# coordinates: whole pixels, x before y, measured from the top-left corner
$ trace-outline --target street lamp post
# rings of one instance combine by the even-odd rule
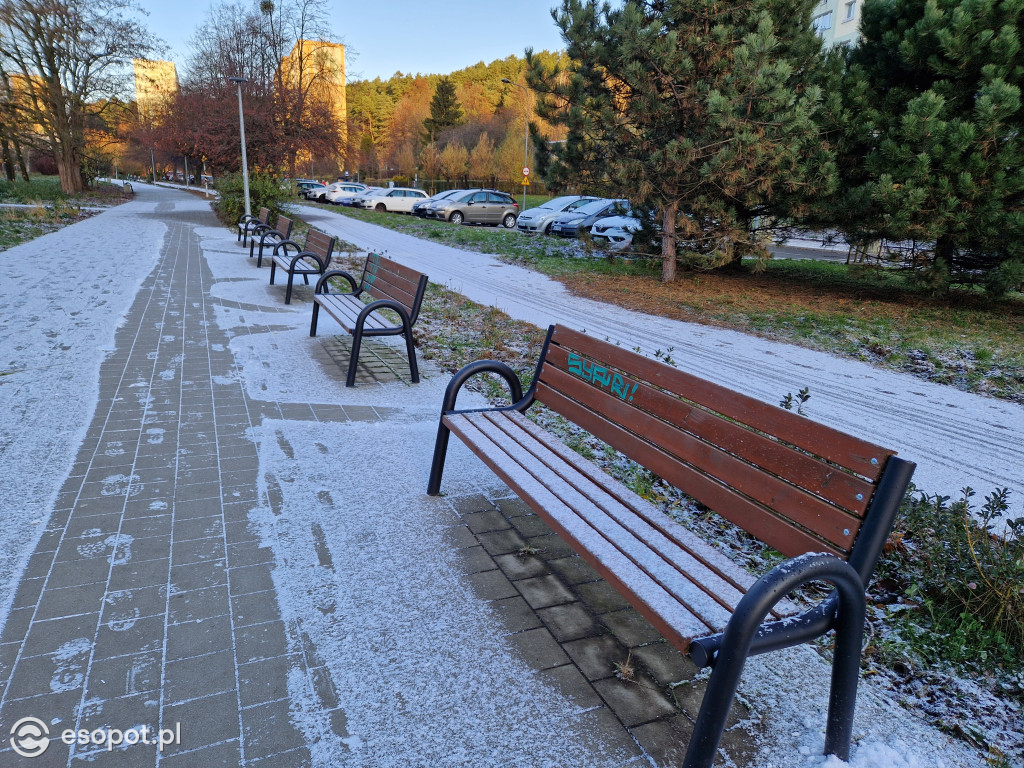
[[[229,77],[229,80],[237,84],[240,127],[243,182],[245,213],[246,217],[251,216],[251,210],[249,186],[244,119],[241,85],[248,82],[248,78],[238,77]]]
[[[529,131],[530,109],[530,92],[528,88],[507,78],[502,78],[502,82],[508,84],[521,88],[526,94],[526,117],[524,141],[524,182],[527,180],[526,169],[530,167],[529,158]],[[526,184],[524,183],[523,188],[523,205],[522,210],[526,211]]]

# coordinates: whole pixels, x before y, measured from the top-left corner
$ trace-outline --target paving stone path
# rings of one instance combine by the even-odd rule
[[[249,521],[250,509],[276,500],[259,498],[260,448],[253,435],[264,418],[318,422],[386,421],[394,412],[388,408],[254,400],[247,394],[224,332],[214,320],[216,305],[266,316],[276,310],[211,297],[212,277],[194,228],[218,226],[212,215],[157,206],[156,214],[170,227],[158,266],[144,283],[101,368],[99,403],[76,462],[22,580],[0,640],[0,766],[202,766],[298,767],[312,764],[311,746],[293,724],[289,688],[297,671],[338,739],[347,738],[343,695],[302,629],[282,619],[272,578],[273,550],[262,546]],[[507,492],[449,500],[460,520],[449,538],[478,597],[494,606],[522,658],[579,707],[594,710],[593,726],[633,764],[678,764],[700,699],[699,686],[677,684],[692,677],[694,669],[535,516]],[[359,377],[364,384],[407,377],[407,363],[386,345],[371,344]],[[324,335],[311,353],[342,387],[348,341]],[[738,761],[745,751],[742,731],[726,736],[726,746]],[[166,738],[168,745],[109,743],[113,740]],[[51,738],[43,754],[24,757],[40,746],[44,727]],[[636,671],[631,680],[615,673],[628,661]],[[20,727],[17,753],[8,734],[10,727]],[[247,333],[266,333],[274,327],[250,325]]]

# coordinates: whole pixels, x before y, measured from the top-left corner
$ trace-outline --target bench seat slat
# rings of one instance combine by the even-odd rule
[[[366,305],[357,297],[346,294],[317,294],[313,299],[348,331],[352,330],[359,314]],[[372,313],[365,318],[364,327],[366,331],[389,330],[395,328],[394,324],[387,323],[378,313]]]
[[[505,451],[506,446],[495,443],[467,419],[455,417],[451,420],[450,427],[500,477],[522,498],[528,502],[583,558],[624,595],[631,595],[630,601],[663,635],[684,652],[692,639],[704,636],[714,631],[703,622],[621,552],[597,534],[547,487],[544,480],[538,480],[528,468],[524,467]]]
[[[503,413],[468,414],[467,419],[497,443],[515,444],[521,465],[524,461],[533,465],[536,459],[544,469],[533,471],[540,481],[551,480],[553,492],[592,528],[633,561],[711,627],[724,626],[744,593],[725,580],[714,570],[692,556],[627,506],[609,495],[585,473],[581,473],[557,454],[547,442],[538,439]],[[645,503],[639,496],[632,500],[637,507]],[[601,471],[592,466],[593,474]]]
[[[709,568],[738,592],[745,593],[756,580],[754,576],[729,559],[682,525],[669,518],[660,510],[634,493],[604,472],[519,412],[506,412],[510,420],[529,433],[595,484],[600,486],[604,492],[631,510],[636,516],[668,538],[678,547]],[[799,612],[799,608],[786,599],[778,603],[772,614],[779,618]]]

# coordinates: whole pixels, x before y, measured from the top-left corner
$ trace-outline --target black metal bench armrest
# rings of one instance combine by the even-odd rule
[[[329,280],[335,277],[343,277],[348,281],[351,287],[350,294],[355,295],[361,293],[357,282],[354,277],[347,272],[342,270],[334,270],[324,273],[317,283],[314,294],[329,293]]]
[[[369,303],[362,309],[357,317],[356,322],[357,327],[364,325],[366,318],[372,313],[384,309],[389,309],[397,312],[400,316],[403,327],[410,329],[412,324],[409,317],[408,310],[396,301],[385,299],[379,299]]]
[[[485,360],[478,360],[466,365],[455,374],[447,386],[442,403],[442,417],[447,414],[461,412],[454,410],[458,394],[461,389],[473,376],[483,373],[494,373],[503,378],[508,384],[512,405],[493,410],[515,410],[524,411],[532,402],[533,398],[529,395],[524,398],[520,378],[511,367],[501,361]]]
[[[297,251],[301,251],[301,246],[293,240],[287,239],[288,240],[283,240],[275,244],[272,254],[273,256],[277,256],[280,249],[284,249],[285,256],[287,256],[287,250],[288,246],[294,247]]]
[[[327,265],[320,255],[311,251],[300,251],[292,257],[289,267],[289,271],[294,271],[297,265],[303,258],[308,257],[316,261],[320,272],[324,271]]]
[[[835,588],[833,595],[824,603],[834,614],[823,630],[834,627],[836,631],[831,691],[824,752],[848,761],[866,607],[864,587],[859,574],[849,563],[829,553],[808,553],[781,563],[759,579],[739,602],[726,628],[713,659],[714,668],[684,761],[685,765],[711,765],[747,656],[773,649],[768,647],[755,648],[755,641],[770,610],[790,592],[812,581],[829,581]],[[806,629],[797,617],[772,623],[781,626],[771,644],[777,649],[801,641],[787,642],[785,624],[793,625],[792,637],[806,638]],[[691,642],[691,658],[701,654],[701,639]]]
[[[241,226],[249,221],[258,220],[258,216],[251,214],[243,214],[238,218],[237,225]]]
[[[284,240],[283,236],[277,229],[269,228],[262,233],[260,241],[261,245],[267,242],[267,238],[275,238],[279,240]]]
[[[797,615],[760,624],[750,644],[749,655],[757,655],[804,643],[825,634],[834,626],[839,602],[839,595],[835,591],[816,605]],[[821,568],[820,559],[831,559],[848,567],[846,562],[828,553],[812,553],[782,562],[766,574],[748,591],[748,595],[755,591],[762,581],[794,575],[798,576]],[[702,668],[715,663],[717,655],[726,641],[727,631],[690,641],[689,655],[697,667]],[[831,581],[827,578],[814,576],[803,580],[798,586],[818,578],[824,581]],[[786,593],[775,598],[768,607],[769,611]],[[815,558],[811,566],[805,563],[806,558]],[[742,600],[736,611],[743,605]]]
[[[427,490],[428,495],[434,496],[439,495],[450,432],[443,419],[447,414],[473,412],[471,411],[455,411],[456,400],[461,389],[473,376],[483,373],[495,373],[505,380],[509,388],[512,405],[504,407],[477,410],[512,410],[525,411],[533,401],[533,387],[524,398],[520,378],[511,367],[500,361],[480,360],[467,364],[455,374],[447,386],[444,395]]]

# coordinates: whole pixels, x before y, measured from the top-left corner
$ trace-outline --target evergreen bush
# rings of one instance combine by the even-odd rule
[[[269,174],[260,173],[251,175],[249,181],[251,212],[256,215],[261,207],[269,208],[275,216],[284,213],[284,204],[291,201],[292,197],[289,189],[273,176]],[[234,226],[245,211],[244,188],[242,174],[228,174],[219,177],[213,186],[220,196],[214,208],[219,218],[226,224]]]

